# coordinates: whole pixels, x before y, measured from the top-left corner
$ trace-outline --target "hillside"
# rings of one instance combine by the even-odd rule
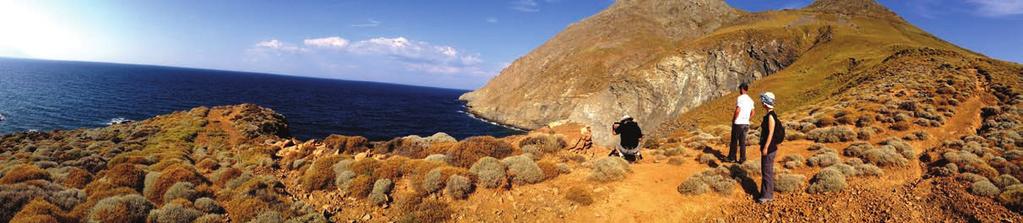
[[[780,72],[804,75],[798,81],[778,87],[798,86],[830,92],[830,85],[820,85],[824,77],[848,71],[852,58],[857,65],[868,66],[901,49],[926,47],[973,54],[934,37],[908,23],[884,7],[870,0],[844,1],[818,1],[803,9],[749,13],[729,7],[723,0],[671,1],[641,1],[619,1],[604,11],[569,27],[541,46],[516,61],[483,87],[462,97],[479,117],[530,129],[542,127],[551,122],[572,122],[595,126],[599,143],[610,144],[605,127],[626,113],[632,115],[650,132],[665,133],[679,126],[675,118],[712,100],[733,92],[738,84],[776,75]],[[795,100],[814,99],[829,92],[799,93],[790,98]]]

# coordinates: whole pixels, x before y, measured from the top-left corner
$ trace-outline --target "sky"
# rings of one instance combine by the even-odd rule
[[[0,0],[0,57],[88,61],[175,66],[381,82],[460,89],[472,89],[480,87],[507,65],[543,43],[570,24],[601,11],[612,4],[612,0],[406,0],[258,1],[226,0],[211,1],[185,0],[108,1]],[[881,0],[880,2],[917,26],[950,42],[995,58],[1020,63],[1023,59],[1023,0]],[[760,11],[804,7],[812,0],[725,0],[734,7],[748,11]]]

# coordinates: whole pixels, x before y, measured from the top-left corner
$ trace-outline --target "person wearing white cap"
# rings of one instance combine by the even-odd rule
[[[739,85],[740,96],[738,96],[736,105],[732,120],[729,148],[729,152],[725,162],[734,162],[741,163],[746,160],[746,150],[747,142],[746,138],[750,123],[750,119],[754,114],[755,104],[748,94],[748,84],[744,83]]]
[[[620,156],[630,162],[636,162],[640,156],[639,145],[640,140],[643,136],[642,131],[638,124],[633,119],[631,116],[625,114],[619,122],[615,122],[612,127],[612,133],[615,135],[620,135],[620,147],[612,150],[609,156]]]
[[[761,203],[769,202],[773,199],[774,181],[774,171],[773,167],[778,147],[785,139],[785,129],[774,110],[775,106],[775,95],[771,92],[761,94],[760,99],[764,108],[767,112],[764,116],[761,124],[760,143],[762,181],[760,197],[756,202]]]

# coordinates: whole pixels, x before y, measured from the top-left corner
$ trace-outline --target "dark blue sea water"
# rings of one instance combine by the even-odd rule
[[[427,135],[437,132],[445,132],[459,138],[477,135],[509,135],[517,131],[472,118],[465,113],[463,103],[456,98],[466,91],[389,84],[211,70],[154,66],[0,58],[0,116],[0,134],[31,130],[45,130],[101,127],[118,118],[141,120],[157,115],[199,106],[212,106],[245,103],[252,103],[273,109],[287,117],[292,135],[302,139],[321,138],[331,134],[362,135],[377,141],[412,134]]]

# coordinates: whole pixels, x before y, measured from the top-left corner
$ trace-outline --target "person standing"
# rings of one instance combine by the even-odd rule
[[[735,110],[733,114],[731,133],[731,137],[729,145],[729,152],[725,161],[730,162],[743,163],[746,159],[746,149],[747,143],[746,136],[749,129],[750,119],[754,114],[754,103],[747,93],[748,91],[748,84],[742,82],[739,86],[740,94],[737,99]],[[736,155],[738,151],[738,158]]]
[[[615,135],[620,135],[620,145],[619,149],[612,150],[610,156],[618,155],[631,163],[636,162],[640,156],[639,145],[640,140],[643,136],[642,131],[637,122],[634,121],[632,117],[625,115],[622,120],[613,124],[612,129],[612,133]]]
[[[785,132],[784,127],[775,112],[775,95],[771,92],[766,92],[760,96],[763,107],[767,111],[762,120],[760,129],[761,131],[760,135],[761,169],[762,175],[761,196],[756,202],[761,203],[769,202],[773,199],[774,181],[774,166],[776,154],[778,149],[778,145],[782,143],[785,138]]]

